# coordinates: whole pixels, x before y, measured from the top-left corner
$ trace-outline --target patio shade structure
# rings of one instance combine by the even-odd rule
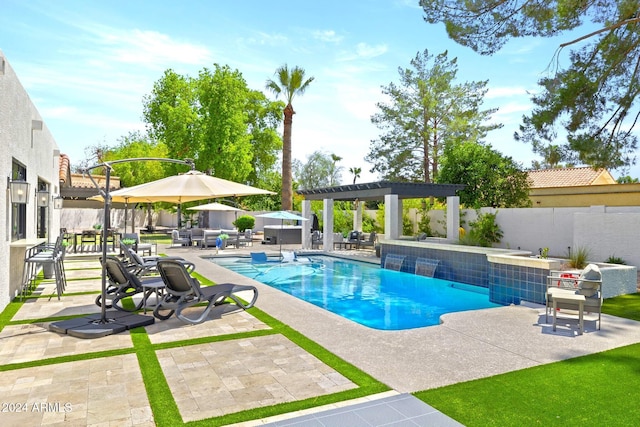
[[[308,219],[299,215],[285,211],[276,211],[274,212],[270,212],[265,214],[257,215],[257,217],[277,219],[281,219],[281,227],[278,233],[278,240],[280,243],[279,252],[282,257],[282,240],[280,235],[282,231],[284,224],[284,220],[296,220],[307,221]]]
[[[188,210],[209,211],[242,211],[242,209],[237,208],[224,204],[216,202],[212,202],[214,203],[210,203],[202,205],[187,208]]]
[[[180,208],[182,203],[213,198],[243,196],[276,194],[270,191],[211,176],[195,170],[192,170],[183,174],[168,177],[131,187],[125,188],[111,192],[112,201],[142,202],[163,202],[174,203],[178,205],[178,226],[181,227]]]

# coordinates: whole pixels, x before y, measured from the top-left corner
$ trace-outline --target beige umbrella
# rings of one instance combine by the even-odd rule
[[[112,201],[144,202],[166,202],[178,204],[178,219],[180,227],[180,207],[182,203],[212,198],[258,195],[276,194],[270,191],[211,176],[198,171],[193,170],[183,174],[171,176],[154,181],[114,191],[110,193]]]
[[[243,210],[225,204],[214,202],[215,203],[210,203],[193,207],[186,208],[189,210],[208,211],[241,211]]]

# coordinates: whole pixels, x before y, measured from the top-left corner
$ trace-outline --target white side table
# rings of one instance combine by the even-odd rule
[[[556,331],[557,303],[562,303],[577,304],[579,313],[579,334],[582,335],[584,327],[583,323],[585,296],[580,294],[569,293],[565,293],[559,294],[552,294],[553,308],[553,331]]]

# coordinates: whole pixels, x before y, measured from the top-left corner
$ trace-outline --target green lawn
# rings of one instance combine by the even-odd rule
[[[417,397],[466,426],[531,426],[535,425],[580,426],[596,425],[607,426],[640,426],[640,343],[604,352],[481,379],[415,393]],[[604,313],[640,321],[640,294],[630,294],[606,300],[603,306]]]

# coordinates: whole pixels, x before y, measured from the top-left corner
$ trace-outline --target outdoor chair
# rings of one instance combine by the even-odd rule
[[[54,277],[55,281],[58,300],[60,299],[60,295],[64,292],[66,285],[66,275],[64,267],[64,260],[66,249],[63,243],[64,235],[60,234],[53,245],[47,244],[40,244],[26,251],[23,281],[20,293],[23,298],[34,286],[39,267],[50,270]]]
[[[172,257],[150,256],[141,257],[138,253],[129,248],[128,247],[129,262],[126,268],[137,276],[142,276],[150,274],[157,273],[157,264],[160,259],[169,259],[179,261],[186,267],[189,272],[193,272],[195,269],[195,264],[180,257]]]
[[[248,229],[242,233],[238,233],[237,240],[237,247],[244,246],[253,246],[253,243],[252,230]]]
[[[323,240],[323,236],[321,231],[317,230],[314,230],[311,234],[311,248],[314,249],[319,249],[322,244]]]
[[[107,279],[108,282],[105,293],[105,301],[102,300],[102,295],[98,296],[95,301],[96,305],[101,307],[104,302],[107,308],[115,308],[122,311],[134,311],[138,310],[145,304],[146,300],[150,294],[157,290],[158,286],[163,284],[161,277],[140,278],[128,270],[121,260],[114,256],[107,256],[105,263]],[[139,293],[143,293],[143,298],[135,304],[133,309],[127,309],[121,302],[124,298],[131,297]],[[150,287],[145,290],[146,285]]]
[[[547,276],[546,304],[545,317],[547,322],[549,314],[553,314],[553,298],[559,298],[556,302],[556,308],[559,310],[579,310],[579,303],[561,299],[566,295],[584,295],[583,308],[586,313],[597,313],[597,329],[601,329],[601,309],[603,300],[602,291],[602,275],[597,265],[593,264],[589,264],[581,273],[578,277],[566,275],[564,277],[560,276]]]
[[[122,237],[123,241],[125,239],[133,240],[135,241],[133,245],[133,250],[144,255],[147,251],[150,257],[152,255],[153,243],[141,243],[138,233],[123,233]]]
[[[352,249],[355,245],[355,249],[358,249],[361,241],[361,233],[358,231],[351,231],[349,234],[347,239],[345,243],[345,249],[348,244],[350,249]]]
[[[227,304],[231,299],[240,309],[248,309],[254,305],[258,296],[258,290],[253,286],[236,285],[228,283],[202,287],[197,279],[191,276],[183,264],[175,260],[160,260],[157,267],[166,287],[164,295],[153,311],[155,317],[161,320],[169,319],[175,312],[176,317],[185,323],[198,324],[204,321],[213,307]],[[203,302],[207,303],[205,309],[196,317],[188,317],[182,311]],[[253,291],[253,299],[247,304],[234,294],[242,291]]]
[[[358,248],[364,248],[369,247],[373,249],[374,249],[376,242],[377,238],[377,234],[374,232],[370,232],[368,240],[361,240],[358,245]]]
[[[204,239],[204,229],[202,228],[193,228],[189,230],[189,237],[192,245],[193,244],[194,244],[199,247],[202,247]]]
[[[89,251],[95,251],[97,247],[97,235],[98,233],[94,230],[83,230],[81,235],[80,244],[81,252],[85,252],[85,245],[92,249]]]
[[[177,245],[184,246],[189,246],[191,245],[191,241],[188,235],[184,234],[186,235],[181,236],[179,231],[177,230],[172,230],[171,234],[172,238],[171,246]]]

